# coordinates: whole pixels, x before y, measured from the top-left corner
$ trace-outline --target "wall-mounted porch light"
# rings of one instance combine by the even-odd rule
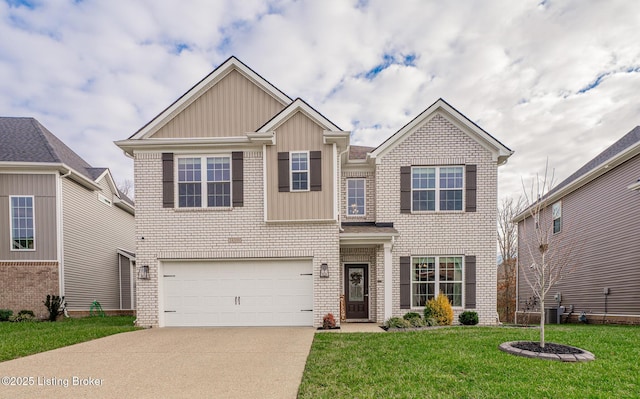
[[[327,278],[329,277],[329,273],[328,264],[326,263],[322,263],[320,269],[320,277],[323,278]]]
[[[149,266],[147,265],[143,265],[139,267],[138,272],[138,278],[143,280],[147,280],[150,279],[149,272]]]

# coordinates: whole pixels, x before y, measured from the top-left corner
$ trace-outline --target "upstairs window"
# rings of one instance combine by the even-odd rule
[[[17,251],[28,250],[35,250],[34,210],[34,196],[10,196],[11,230],[11,249]]]
[[[362,178],[351,178],[347,180],[347,216],[365,216],[366,179]]]
[[[452,167],[411,167],[412,211],[461,211],[463,208],[463,167],[456,166]]]
[[[231,207],[231,161],[229,156],[214,156],[212,157],[196,157],[178,158],[178,207],[183,208],[216,207]],[[203,201],[203,193],[206,193],[206,201]],[[203,169],[207,173],[202,173]]]
[[[309,191],[309,152],[291,152],[291,191]]]
[[[553,234],[559,233],[561,231],[562,223],[562,204],[560,200],[552,205],[553,230]]]

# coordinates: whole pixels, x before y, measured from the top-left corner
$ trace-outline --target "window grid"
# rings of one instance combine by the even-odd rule
[[[213,156],[211,157],[188,157],[178,158],[178,208],[223,207],[231,207],[231,161],[229,156]],[[206,198],[203,202],[203,192]]]
[[[562,204],[560,200],[552,205],[553,230],[553,234],[556,234],[560,232],[562,227]]]
[[[347,180],[347,216],[366,216],[366,179],[362,178],[351,178]]]
[[[11,201],[11,250],[35,250],[34,208],[33,205],[34,199],[32,196],[11,196]]]
[[[440,293],[446,295],[454,307],[462,307],[462,257],[458,256],[424,256],[422,257],[412,257],[411,287],[412,307],[424,307],[429,299],[435,298]]]
[[[291,152],[291,191],[309,191],[309,152]]]
[[[412,167],[412,211],[461,211],[463,207],[463,167],[457,166],[452,167]]]

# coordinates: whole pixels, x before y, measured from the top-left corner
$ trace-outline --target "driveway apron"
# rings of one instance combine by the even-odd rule
[[[256,327],[252,328],[173,328],[151,329],[119,334],[59,349],[0,363],[0,375],[3,379],[0,388],[0,398],[242,398],[295,398],[315,331],[312,327]],[[8,376],[14,384],[19,382],[23,385],[5,385]]]

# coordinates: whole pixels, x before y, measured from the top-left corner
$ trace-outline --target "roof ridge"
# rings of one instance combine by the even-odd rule
[[[49,152],[52,156],[57,162],[64,163],[51,144],[48,138],[43,129],[47,129],[40,124],[38,120],[32,117],[28,117],[38,133],[43,139],[46,147]]]

